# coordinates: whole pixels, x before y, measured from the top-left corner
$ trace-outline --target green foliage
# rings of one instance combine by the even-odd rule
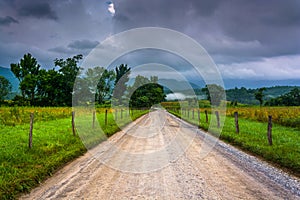
[[[0,76],[0,103],[2,102],[7,95],[11,92],[12,87],[11,83],[5,78],[6,77]]]
[[[277,124],[284,126],[292,127],[297,128],[300,130],[300,125],[299,121],[299,117],[300,107],[266,107],[266,106],[261,108],[257,107],[249,107],[243,106],[245,107],[231,108],[227,108],[226,113],[227,117],[228,116],[234,117],[234,112],[238,111],[240,119],[241,118],[242,118],[254,121],[265,122],[265,124],[268,120],[268,116],[271,115],[272,117],[272,121]]]
[[[235,87],[237,88],[226,90],[226,98],[228,101],[241,103],[242,104],[254,105],[258,105],[259,101],[255,98],[255,93],[259,92],[259,88],[257,89],[247,89],[244,87],[239,88]],[[270,87],[266,88],[263,92],[264,96],[263,99],[268,102],[272,99],[288,93],[293,89],[299,87],[291,86],[273,86],[275,87]]]
[[[71,58],[63,59],[55,59],[54,64],[60,68],[57,70],[53,69],[49,70],[41,69],[35,58],[30,55],[32,54],[25,54],[19,63],[15,64],[11,64],[11,71],[13,72],[20,82],[19,86],[23,97],[15,96],[14,101],[15,105],[20,105],[25,106],[29,105],[34,106],[72,106],[72,95],[74,83],[76,78],[79,73],[80,69],[78,62],[82,59],[82,55],[77,55]]]
[[[110,99],[112,95],[113,83],[115,79],[115,75],[114,71],[105,69],[106,68],[101,67],[97,67],[93,68],[88,68],[85,73],[83,77],[78,77],[74,87],[74,96],[73,101],[81,105],[83,104],[84,105],[90,102],[94,101],[99,104],[104,104],[106,100],[110,100]]]
[[[237,88],[237,87],[233,89],[226,90],[226,99],[229,101],[233,102],[237,102],[247,104],[256,104],[258,103],[254,96],[254,93],[257,91],[254,89],[246,89],[245,87]]]
[[[127,65],[121,64],[120,66],[115,68],[116,73],[116,77],[114,86],[115,86],[113,94],[113,96],[119,103],[120,104],[125,91],[127,87],[126,84],[127,83],[129,79],[130,71],[131,70]]]
[[[273,106],[300,106],[300,89],[298,88],[294,88],[288,93],[280,96],[276,98],[272,99],[267,102],[266,101],[266,105]]]
[[[29,74],[36,75],[38,74],[40,67],[40,65],[38,64],[36,59],[29,53],[27,55],[26,53],[20,61],[20,63],[14,64],[12,62],[11,67],[11,71],[13,72],[20,82],[24,80],[25,76]]]
[[[54,64],[61,68],[58,70],[62,75],[60,80],[55,79],[58,81],[61,81],[62,84],[59,84],[60,88],[59,87],[60,92],[59,96],[57,100],[59,105],[66,106],[71,106],[72,104],[72,96],[73,88],[75,81],[75,80],[79,74],[81,68],[78,66],[78,62],[82,59],[82,55],[77,55],[70,58],[65,59],[67,60],[61,59],[55,59]]]
[[[32,105],[34,105],[34,100],[37,86],[38,76],[40,68],[40,65],[38,64],[36,59],[29,53],[24,55],[24,57],[19,61],[21,62],[16,64],[12,63],[11,66],[11,70],[18,79],[20,82],[20,86],[19,86],[23,97],[26,98],[30,99],[31,106]]]
[[[1,126],[0,135],[0,143],[2,150],[0,160],[0,199],[11,199],[16,198],[16,195],[22,192],[28,192],[33,187],[52,174],[60,166],[85,152],[85,149],[79,138],[72,136],[70,122],[69,118],[40,123],[38,122],[34,123],[33,140],[33,148],[28,150],[28,135],[29,125],[18,125],[14,127]]]
[[[162,86],[157,83],[158,79],[157,77],[151,77],[150,80],[144,76],[138,75],[135,79],[133,86],[129,88],[130,99],[129,103],[131,108],[132,107],[140,108],[142,107],[149,108],[153,105],[157,104],[165,100],[165,95],[163,90],[163,86]]]
[[[113,84],[112,84],[115,79],[115,75],[114,71],[107,70],[105,69],[102,74],[102,75],[97,84],[96,96],[96,100],[99,104],[103,104],[104,103],[106,99],[110,99],[112,95],[112,90]]]
[[[4,125],[3,120],[0,124],[0,144],[1,148],[0,165],[0,199],[16,199],[21,193],[28,192],[34,187],[41,183],[46,178],[50,176],[58,169],[70,161],[86,152],[86,149],[79,137],[74,137],[72,133],[71,118],[70,118],[72,108],[15,108],[0,108],[0,119],[7,119],[11,118],[10,124]],[[104,126],[104,109],[97,109],[97,118],[107,136],[111,135],[121,128],[115,124],[113,113],[111,109],[108,115],[108,124]],[[28,150],[29,112],[35,112],[35,121],[33,131],[33,148]],[[132,115],[125,115],[120,124],[124,126],[133,120],[148,112],[146,111],[134,111]],[[95,146],[105,138],[89,138],[87,145],[88,147]],[[91,128],[91,124],[88,124],[88,132],[95,136],[95,134]],[[89,116],[91,119],[92,113]]]
[[[53,69],[49,70],[42,69],[39,73],[39,77],[38,81],[37,90],[38,97],[37,101],[37,105],[42,106],[46,106],[44,105],[51,106],[59,106],[60,92],[61,94],[60,88],[64,87],[63,86],[63,75]]]
[[[289,171],[297,176],[300,176],[300,144],[299,146],[300,137],[299,130],[290,127],[286,127],[273,123],[273,146],[268,145],[267,134],[267,122],[262,122],[254,121],[250,119],[239,118],[240,134],[235,134],[235,122],[234,117],[228,116],[225,118],[221,114],[221,117],[226,121],[221,132],[220,139],[228,142],[235,146],[237,146],[242,149],[256,155]],[[220,131],[217,127],[216,119],[215,115],[208,112],[209,123],[206,123],[204,109],[201,109],[200,128],[207,130],[210,126],[210,134],[214,135]],[[179,112],[180,110],[169,109],[169,112],[189,122],[198,126],[199,122],[197,116],[193,119],[191,115],[188,116],[185,112]]]
[[[68,107],[63,107],[65,108],[59,107],[52,108],[48,107],[1,107],[0,110],[0,127],[1,125],[8,126],[13,126],[22,125],[30,122],[30,113],[34,113],[34,120],[35,122],[39,122],[53,120],[58,119],[67,118],[71,116],[72,109]]]
[[[224,88],[218,85],[214,84],[209,84],[205,86],[206,87],[201,90],[206,93],[207,99],[208,100],[210,101],[211,105],[215,106],[219,106],[221,102],[221,101],[225,99],[225,92]]]
[[[114,71],[105,69],[106,68],[100,67],[96,67],[94,68],[90,68],[86,71],[85,76],[80,84],[83,85],[87,85],[83,87],[83,88],[92,94],[94,94],[97,103],[102,104],[106,101],[104,100],[110,99],[112,95],[113,83],[115,79],[115,75]],[[82,91],[81,94],[82,96]]]
[[[259,88],[257,92],[254,93],[255,99],[259,101],[260,102],[260,106],[264,105],[263,104],[264,99],[263,101],[264,96],[263,92],[267,89],[263,87],[264,88]]]

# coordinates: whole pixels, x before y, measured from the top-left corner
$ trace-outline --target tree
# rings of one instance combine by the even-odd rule
[[[63,85],[61,85],[60,92],[61,92],[59,98],[56,100],[58,100],[58,104],[63,105],[71,106],[72,104],[72,96],[74,84],[77,77],[78,76],[81,69],[78,65],[79,61],[82,59],[82,55],[77,55],[70,58],[65,59],[67,60],[61,59],[55,59],[54,64],[61,68],[57,71],[62,75],[61,79],[62,78]]]
[[[299,88],[296,88],[292,89],[290,93],[287,94],[287,95],[290,99],[290,104],[293,106],[299,106],[300,104],[300,90]]]
[[[127,65],[121,64],[120,66],[115,68],[116,73],[116,77],[114,86],[115,86],[113,95],[116,100],[120,103],[121,103],[122,96],[123,96],[125,91],[126,91],[127,86],[126,84],[129,80],[130,70],[131,70]]]
[[[92,69],[90,68],[86,71],[84,80],[89,89],[91,93],[95,95],[95,97],[96,101],[100,104],[104,103],[105,98],[106,99],[110,99],[112,95],[112,91],[113,85],[115,79],[115,75],[114,71],[105,69],[102,67],[96,67]]]
[[[151,77],[150,80],[148,78],[138,75],[135,79],[133,86],[129,88],[130,94],[131,94],[130,101],[129,100],[130,107],[144,107],[149,108],[153,105],[157,104],[165,100],[165,95],[163,89],[163,87],[157,83],[158,78],[156,77]]]
[[[12,89],[12,85],[11,84],[5,77],[1,76],[0,77],[0,102],[2,102],[6,96],[10,93]]]
[[[267,104],[265,105],[274,106],[300,106],[300,89],[298,88],[294,88],[289,92],[276,98],[274,98],[265,103]]]
[[[263,104],[263,99],[264,95],[263,92],[267,89],[264,87],[262,88],[261,88],[256,92],[255,92],[254,96],[255,94],[255,99],[259,101],[261,107]]]
[[[93,102],[95,98],[94,99],[93,94],[95,97],[95,93],[92,93],[92,89],[91,88],[90,83],[86,78],[78,77],[74,85],[73,94],[73,107],[76,103],[76,105],[87,105],[90,103],[88,102]]]
[[[218,106],[220,105],[221,101],[225,99],[225,91],[223,87],[216,84],[208,84],[201,90],[206,93],[207,99],[208,100],[210,101],[211,105]]]
[[[34,100],[37,86],[38,76],[40,68],[40,65],[38,64],[36,59],[29,53],[24,55],[24,56],[20,61],[20,63],[16,63],[16,64],[12,63],[11,66],[11,70],[20,82],[20,88],[23,98],[27,98],[30,99],[30,104],[34,106]]]
[[[112,95],[112,88],[113,84],[112,84],[115,79],[115,75],[114,71],[108,70],[105,69],[97,85],[96,95],[96,99],[100,105],[101,104],[105,102],[103,101],[106,99],[110,99]]]
[[[63,75],[57,71],[53,69],[49,70],[42,69],[39,73],[37,87],[37,94],[38,100],[37,104],[41,106],[60,106],[59,101],[61,94],[61,90],[64,86],[65,85],[63,81]]]

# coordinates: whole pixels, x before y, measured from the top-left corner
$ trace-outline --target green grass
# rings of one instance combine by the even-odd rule
[[[34,113],[34,120],[35,122],[42,121],[47,121],[66,118],[71,116],[72,108],[68,107],[0,107],[0,125],[13,126],[24,124],[28,124],[30,121],[30,113]]]
[[[28,149],[28,142],[29,124],[11,125],[11,126],[0,124],[0,145],[1,149],[0,158],[0,199],[16,199],[21,193],[28,192],[34,187],[51,175],[66,163],[81,155],[86,151],[86,147],[91,148],[111,135],[121,129],[116,124],[111,113],[108,114],[108,125],[104,125],[104,113],[97,113],[97,118],[103,128],[103,132],[99,133],[95,127],[94,131],[91,127],[93,124],[87,123],[84,125],[91,137],[85,140],[85,146],[79,136],[74,137],[72,132],[71,117],[48,121],[38,121],[34,123],[33,136],[33,145],[32,149]],[[146,111],[136,111],[132,117],[133,120],[148,112]],[[124,118],[120,124],[123,126],[131,121],[128,117]],[[76,127],[81,125],[76,123]]]
[[[240,134],[235,133],[235,123],[233,117],[222,118],[225,122],[222,130],[218,129],[215,115],[209,114],[209,123],[206,123],[205,118],[205,114],[201,112],[201,117],[200,128],[201,128],[207,131],[211,122],[211,126],[209,132],[213,135],[220,135],[220,139],[230,143],[250,153],[260,157],[273,164],[280,167],[297,176],[300,177],[300,132],[298,128],[286,127],[273,123],[272,135],[273,137],[273,144],[271,147],[268,143],[267,136],[267,123],[255,121],[247,119],[239,119]],[[186,115],[181,117],[181,114],[170,111],[170,112],[195,125],[199,125],[196,113],[193,120],[191,114],[189,118]]]

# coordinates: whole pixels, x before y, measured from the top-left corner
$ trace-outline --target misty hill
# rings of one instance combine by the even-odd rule
[[[226,89],[233,89],[236,87],[242,87],[254,89],[262,87],[266,87],[281,86],[300,86],[300,79],[294,79],[276,80],[257,80],[239,79],[225,79],[224,81],[224,85]]]
[[[18,79],[16,78],[9,68],[5,68],[0,66],[0,76],[4,76],[7,80],[9,80],[12,85],[13,89],[12,90],[13,92],[17,92],[18,91],[19,83]]]
[[[174,80],[175,79],[159,79],[158,83],[162,85],[164,88],[166,93],[171,93],[172,88],[174,91],[172,92],[178,92],[180,91],[185,92],[183,91],[187,92],[192,89],[196,89],[202,87],[200,86],[190,82]]]
[[[172,91],[165,87],[165,92],[166,94],[175,93],[175,92],[183,95],[187,98],[191,95],[196,94],[200,99],[205,98],[205,94],[202,90],[205,84],[201,86],[191,83],[184,82],[174,80],[164,79],[159,81],[159,83],[165,86],[167,85],[171,85],[175,87],[176,87],[176,91]],[[258,88],[255,89],[243,87],[238,88],[236,87],[233,89],[229,89],[225,90],[226,92],[226,99],[233,102],[236,101],[243,104],[258,105],[259,101],[255,99],[255,93],[260,89]],[[263,92],[265,96],[264,95],[264,100],[265,102],[271,99],[276,98],[282,95],[289,93],[292,89],[297,88],[295,87],[300,88],[299,86],[274,86],[270,87],[266,87],[266,90]],[[192,86],[192,91],[191,89]]]
[[[11,94],[9,94],[6,98],[8,99],[12,99],[17,93],[18,95],[19,89],[18,90],[19,86],[19,82],[18,80],[14,75],[9,68],[0,67],[0,76],[2,76],[6,78],[11,84],[12,86],[12,90]]]
[[[237,88],[226,90],[226,99],[229,101],[236,101],[240,103],[247,104],[259,104],[259,102],[255,99],[255,95],[254,95],[258,90],[260,88],[254,89],[248,89],[244,87],[240,87],[242,88]],[[288,93],[293,89],[297,87],[298,88],[300,88],[299,86],[275,86],[271,87],[266,87],[266,90],[263,92],[265,96],[264,99],[264,101],[271,100],[269,99],[275,98]]]

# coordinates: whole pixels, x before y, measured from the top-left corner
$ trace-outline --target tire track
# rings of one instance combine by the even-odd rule
[[[281,185],[274,179],[277,175],[265,175],[264,171],[256,166],[266,166],[257,159],[253,161],[245,154],[221,142],[217,142],[215,147],[204,158],[201,152],[205,146],[205,137],[210,137],[193,126],[188,124],[162,110],[158,110],[144,116],[90,151],[85,155],[70,163],[29,194],[22,196],[21,199],[300,199],[298,192],[300,188],[298,179],[284,175],[295,183],[291,190]],[[272,174],[277,174],[276,169],[264,167],[268,170],[272,170]]]

